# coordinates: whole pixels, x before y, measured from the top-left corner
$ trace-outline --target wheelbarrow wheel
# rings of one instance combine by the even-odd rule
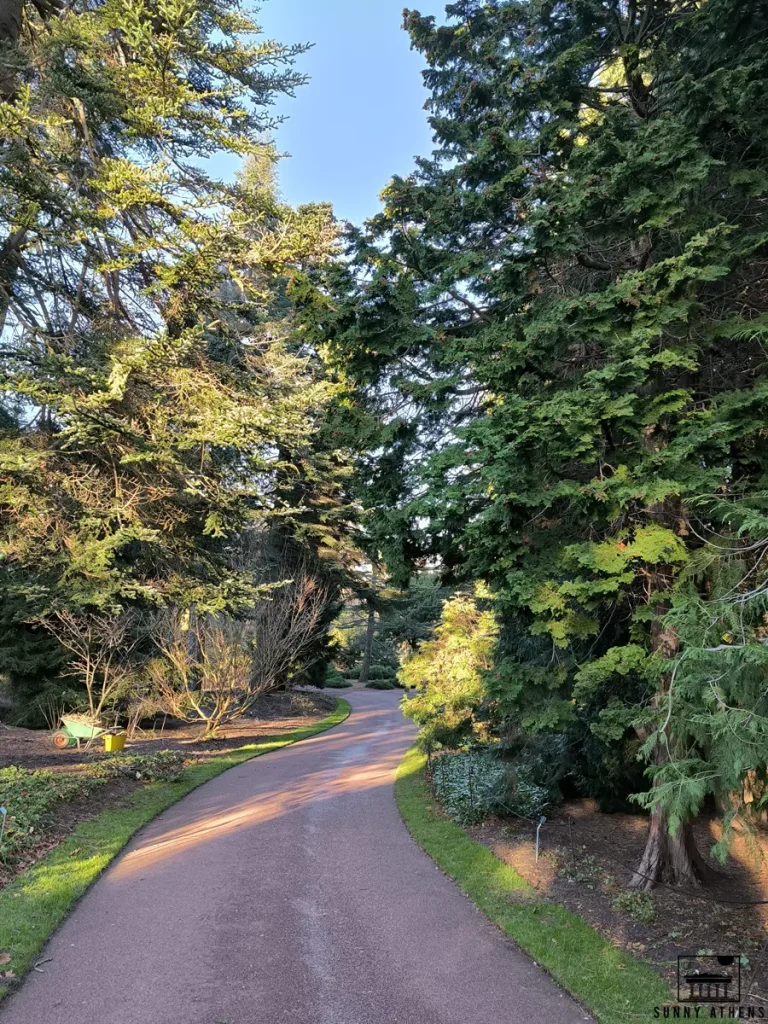
[[[59,730],[52,735],[52,742],[55,747],[59,749],[67,748],[70,744],[71,738],[68,733],[62,730]]]

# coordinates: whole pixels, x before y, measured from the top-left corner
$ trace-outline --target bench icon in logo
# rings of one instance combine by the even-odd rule
[[[678,956],[678,985],[678,1002],[695,1003],[739,1003],[741,996],[741,957],[737,955],[712,955],[686,955]]]

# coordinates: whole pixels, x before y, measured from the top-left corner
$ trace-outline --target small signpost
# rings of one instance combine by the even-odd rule
[[[540,830],[542,826],[546,821],[546,816],[541,816],[539,822],[537,826],[536,834],[535,855],[535,861],[538,862],[539,856],[539,838]]]

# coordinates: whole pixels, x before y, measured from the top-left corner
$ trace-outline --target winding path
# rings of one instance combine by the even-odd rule
[[[415,735],[398,710],[396,693],[355,690],[350,697],[354,712],[344,724],[318,737],[243,764],[198,789],[146,827],[87,894],[48,945],[46,974],[34,973],[0,1012],[1,1024],[511,1024],[577,1024],[587,1016],[484,918],[412,841],[400,819],[393,796],[393,772]]]

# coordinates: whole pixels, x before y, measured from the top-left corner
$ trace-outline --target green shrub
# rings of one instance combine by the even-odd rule
[[[547,811],[553,802],[549,788],[538,783],[532,770],[524,765],[517,765],[512,774],[512,783],[506,795],[504,802],[504,810],[520,816],[534,819],[539,817]]]
[[[435,795],[447,812],[460,824],[472,824],[502,810],[508,785],[508,774],[506,765],[497,758],[479,750],[441,755],[433,760],[433,787]]]
[[[322,683],[322,688],[338,688],[351,686],[343,676],[331,662],[325,668]]]
[[[652,897],[649,892],[626,890],[615,897],[612,904],[615,909],[627,914],[637,921],[650,922],[655,919],[655,905]]]
[[[348,679],[359,680],[362,666],[358,664],[347,670],[346,669],[345,675]]]
[[[561,801],[560,783],[567,769],[568,741],[566,735],[553,733],[542,733],[535,737],[525,737],[523,743],[517,747],[517,753],[511,757],[514,747],[507,744],[502,748],[509,765],[510,783],[505,805],[512,813],[526,817],[536,818]]]
[[[146,781],[160,781],[171,782],[178,781],[182,776],[184,768],[184,758],[182,753],[178,751],[165,750],[146,754],[118,755],[98,762],[92,770],[99,778],[111,778],[124,776]]]
[[[373,679],[366,684],[366,688],[369,688],[377,690],[393,690],[398,689],[397,684],[393,681],[386,679]]]
[[[474,595],[460,594],[444,603],[441,620],[434,632],[434,639],[421,643],[418,650],[405,659],[399,673],[399,680],[406,687],[418,687],[417,692],[404,708],[404,712],[419,728],[419,742],[424,751],[434,751],[442,746],[454,749],[466,743],[486,739],[487,725],[481,712],[485,694],[483,677],[492,666],[498,628],[494,614],[487,606],[487,595],[482,585],[477,585]]]
[[[14,863],[26,851],[33,848],[38,842],[41,834],[50,823],[52,809],[57,803],[75,799],[92,791],[103,779],[93,773],[81,774],[59,774],[45,770],[31,771],[15,767],[0,769],[0,806],[5,806],[8,812],[2,841],[0,845],[0,861],[7,864]]]
[[[389,680],[395,682],[397,673],[395,669],[387,665],[372,665],[369,670],[369,680]]]

